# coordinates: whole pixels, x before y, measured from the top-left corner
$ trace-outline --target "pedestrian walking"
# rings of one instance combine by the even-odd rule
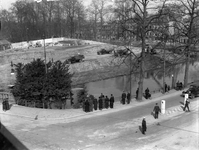
[[[127,104],[130,104],[131,98],[131,96],[129,92],[127,94]]]
[[[109,99],[107,95],[105,98],[105,108],[108,109],[109,107]]]
[[[96,98],[94,96],[93,104],[94,106],[94,110],[97,110],[97,106],[98,102]]]
[[[190,113],[190,111],[189,107],[190,101],[188,99],[188,97],[185,102],[184,111],[186,111],[186,107]]]
[[[160,107],[159,108],[158,103],[156,103],[156,105],[153,110],[154,114],[155,112],[154,117],[156,119],[158,119],[159,112],[161,112]]]
[[[147,127],[145,117],[144,117],[142,121],[142,132],[144,135],[147,130]]]
[[[122,97],[122,103],[124,106],[126,99],[126,94],[123,90]]]
[[[114,97],[111,93],[110,102],[110,108],[113,108],[114,106]]]
[[[100,96],[98,101],[99,105],[99,110],[102,110],[103,105],[102,102],[102,97]]]

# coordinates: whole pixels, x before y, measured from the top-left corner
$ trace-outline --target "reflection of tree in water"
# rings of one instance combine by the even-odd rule
[[[199,73],[198,75],[199,69],[199,63],[197,62],[193,64],[192,62],[192,65],[189,70],[189,78],[192,80],[190,81],[195,81],[199,79]]]
[[[121,91],[129,91],[130,87],[130,79],[131,81],[131,85],[132,89],[136,84],[137,87],[138,79],[138,74],[132,74],[130,78],[130,75],[126,76],[123,76],[115,78],[115,87]]]
[[[139,79],[139,74],[137,73],[132,73],[131,78],[130,75],[126,76],[122,76],[122,77],[115,78],[115,87],[121,91],[129,91],[130,87],[130,77],[132,82],[131,87],[132,89],[137,87]],[[181,74],[185,75],[184,74],[184,69],[185,63],[181,63],[175,65],[167,64],[165,70],[165,77],[167,77],[171,79],[173,74],[174,81],[173,79],[174,84],[174,86],[178,79],[178,76]],[[163,81],[162,83],[164,72],[163,68],[159,68],[161,69],[150,70],[145,72],[145,79],[150,79],[154,80],[157,84],[158,85],[162,88]],[[190,65],[192,69],[189,74],[191,81],[193,81],[199,79],[199,73],[198,75],[199,67],[199,63],[195,62],[196,63],[190,63]]]
[[[124,77],[126,76],[122,76],[120,77],[116,77],[115,80],[115,85],[116,89],[120,89],[118,90],[122,91],[124,90]]]

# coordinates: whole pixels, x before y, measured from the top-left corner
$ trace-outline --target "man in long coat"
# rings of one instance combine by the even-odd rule
[[[114,98],[112,94],[111,93],[110,102],[110,108],[113,108],[114,106]]]
[[[97,103],[98,103],[96,98],[94,97],[93,103],[94,105],[94,110],[97,110]]]
[[[131,98],[131,96],[129,92],[127,94],[127,104],[130,104]]]
[[[138,99],[139,88],[137,88],[136,93],[136,99]]]
[[[142,132],[144,135],[147,130],[147,127],[145,117],[144,117],[142,121]]]
[[[124,106],[126,98],[126,94],[123,90],[122,97],[122,103]]]
[[[93,95],[89,95],[88,97],[89,105],[89,110],[90,112],[93,111],[93,104],[94,96]]]
[[[6,111],[6,102],[4,98],[2,104],[3,111]]]
[[[161,113],[161,110],[159,106],[158,107],[158,103],[156,103],[156,105],[153,110],[155,114],[154,116],[156,120],[157,118],[158,120],[158,115],[160,111]]]
[[[105,96],[103,94],[102,99],[102,109],[105,108]]]
[[[109,107],[109,99],[107,95],[105,98],[105,108],[108,109]]]
[[[102,102],[102,97],[99,97],[99,102],[98,100],[99,106],[99,110],[102,110],[103,105]]]
[[[85,112],[89,112],[89,102],[87,98],[84,104],[85,104]]]

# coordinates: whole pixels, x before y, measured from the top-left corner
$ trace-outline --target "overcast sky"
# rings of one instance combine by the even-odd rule
[[[0,0],[0,8],[3,9],[7,9],[12,5],[10,4],[16,1],[17,0]]]
[[[0,0],[0,9],[8,9],[11,5],[11,3],[13,3],[17,1],[18,0]],[[91,1],[92,0],[82,0],[87,6]]]

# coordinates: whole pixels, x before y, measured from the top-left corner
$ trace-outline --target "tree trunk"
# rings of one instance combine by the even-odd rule
[[[139,84],[138,99],[138,100],[142,100],[143,93],[143,89],[144,73],[144,64],[145,54],[146,40],[145,42],[146,38],[146,23],[147,19],[146,21],[147,13],[146,9],[147,7],[147,3],[146,1],[144,5],[143,3],[143,9],[144,7],[143,14],[143,21],[141,25],[140,23],[141,28],[141,32],[142,44],[141,61],[140,67]]]
[[[138,85],[139,85],[138,100],[142,100],[143,92],[143,84],[144,78],[143,69],[144,63],[145,62],[141,61],[140,70],[139,81]]]
[[[184,87],[187,87],[188,82],[189,70],[190,54],[188,50],[187,54],[186,63],[185,69],[184,82]]]

